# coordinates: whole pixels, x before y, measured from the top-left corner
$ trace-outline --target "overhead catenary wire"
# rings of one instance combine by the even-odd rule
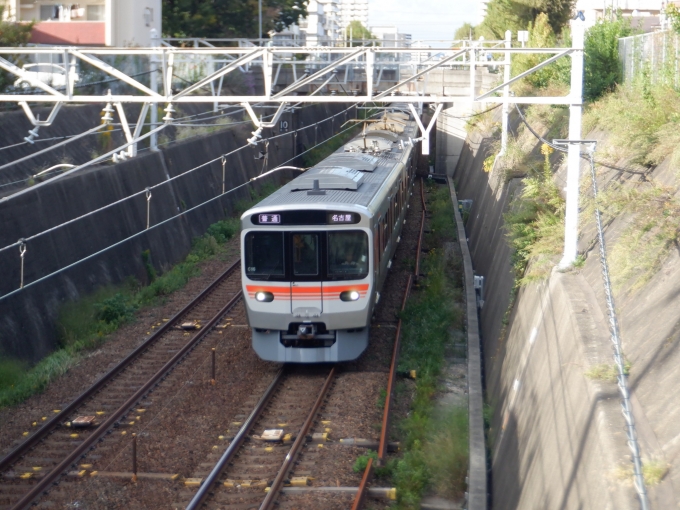
[[[73,138],[80,135],[81,133],[78,134],[53,137],[33,140],[33,144],[57,140],[63,140]],[[15,147],[23,145],[29,143],[25,141],[4,147],[0,147],[0,151],[6,150]],[[122,130],[120,129],[115,129],[108,132],[117,132]],[[116,125],[118,124],[113,124]],[[90,133],[93,134],[95,133]]]
[[[0,301],[10,297],[27,288],[78,265],[124,243],[140,236],[165,224],[217,200],[241,188],[249,185],[256,181],[279,171],[291,168],[284,165],[289,162],[307,152],[329,141],[333,138],[356,126],[352,126],[344,130],[315,145],[315,146],[283,163],[274,169],[252,178],[247,181],[228,190],[195,206],[189,208],[144,229],[91,254],[69,264],[20,287],[0,297]],[[29,238],[24,239],[0,249],[0,252],[13,247],[24,245],[27,240],[32,239],[48,231],[44,231]],[[200,165],[175,177],[176,178],[205,166],[222,158],[220,155],[219,157]],[[74,220],[75,221],[94,213],[90,212]],[[146,193],[147,189],[139,191],[135,195]],[[63,226],[63,224],[53,227],[50,231]],[[323,120],[328,120],[338,115],[336,114]],[[246,147],[244,146],[231,152],[233,153]],[[159,183],[156,187],[166,183],[167,181],[162,182],[164,183]],[[306,129],[312,126],[307,126],[300,129]],[[107,208],[114,204],[110,204]]]
[[[35,157],[72,142],[78,139],[89,135],[99,131],[107,125],[101,124],[83,133],[76,135],[69,139],[63,141],[41,150],[21,158],[5,164],[0,166],[0,170],[13,166],[24,161],[26,161]]]
[[[27,242],[48,233],[107,209],[142,194],[146,193],[146,188],[92,211],[45,230],[22,239],[23,242]],[[219,156],[154,185],[147,187],[151,190],[157,188],[195,171],[246,148],[250,144],[246,144],[228,153]],[[332,136],[320,143],[283,163],[279,166],[285,165],[305,153],[323,144],[354,126],[353,126]],[[272,139],[290,135],[294,132],[300,131],[311,128],[314,125],[309,125],[290,132],[288,132],[269,138]],[[0,248],[0,252],[19,246],[22,241],[18,241],[4,247]],[[350,110],[353,106],[336,114],[328,117],[318,122],[325,122],[338,115]],[[2,205],[6,199],[16,196],[16,194],[0,200],[0,205]],[[65,175],[73,171],[78,170],[79,167],[62,174]],[[55,180],[53,179],[40,184],[46,184]],[[268,174],[268,172],[258,176],[258,178]],[[36,186],[24,191],[32,191]],[[121,149],[117,149],[111,152],[116,152]],[[152,133],[148,133],[144,136],[148,136]]]
[[[101,161],[105,160],[124,149],[141,141],[159,132],[165,128],[168,124],[164,124],[152,130],[130,142],[128,142],[107,153],[60,174],[47,181],[39,183],[27,189],[21,190],[13,194],[0,199],[0,205],[7,203],[7,201],[14,199],[29,192],[34,192],[34,190],[38,188],[81,170]],[[96,128],[101,128],[101,125]]]

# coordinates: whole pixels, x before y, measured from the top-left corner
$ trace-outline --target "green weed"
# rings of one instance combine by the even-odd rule
[[[619,290],[626,284],[632,291],[641,288],[654,276],[670,251],[680,239],[680,202],[675,195],[675,188],[652,182],[641,182],[625,185],[617,183],[611,184],[599,194],[597,203],[603,215],[605,222],[617,216],[627,215],[629,219],[627,226],[619,237],[610,245],[609,262],[613,283]],[[583,215],[587,218],[593,218],[596,203],[590,198],[583,201],[584,208]]]
[[[396,459],[390,459],[382,466],[378,466],[377,462],[378,458],[378,453],[372,450],[368,450],[366,454],[361,455],[356,459],[352,469],[356,473],[363,473],[367,467],[369,459],[373,459],[374,475],[378,478],[388,478],[392,475],[396,466]]]
[[[441,249],[433,249],[423,258],[423,269],[427,276],[422,280],[418,291],[414,292],[401,316],[403,332],[399,366],[399,371],[416,370],[418,375],[408,417],[398,424],[406,451],[393,467],[393,478],[397,491],[397,507],[404,509],[419,508],[420,500],[427,487],[432,487],[444,494],[460,494],[464,489],[467,466],[467,439],[460,432],[461,419],[465,422],[463,428],[467,434],[467,418],[457,412],[439,419],[434,416],[433,397],[437,389],[438,380],[445,361],[445,353],[451,342],[450,328],[462,329],[462,312],[453,304],[461,301],[460,289],[456,284],[454,272]],[[429,207],[432,214],[430,231],[425,238],[427,246],[441,246],[441,243],[455,238],[452,208],[447,187],[429,186]]]
[[[382,388],[379,393],[378,398],[376,404],[379,409],[384,409],[386,401],[387,396],[387,392],[385,388]]]
[[[548,277],[553,266],[555,256],[559,254],[562,246],[564,223],[564,200],[553,180],[550,156],[552,149],[545,144],[541,151],[545,157],[542,170],[532,169],[529,177],[523,178],[523,189],[518,200],[514,201],[513,208],[504,215],[505,224],[510,244],[513,249],[512,260],[516,275],[518,285],[522,285]]]
[[[18,360],[6,358],[4,359],[0,359],[0,392],[17,384],[25,373],[27,368],[26,364]]]
[[[619,373],[616,365],[604,363],[602,364],[595,365],[585,372],[586,377],[596,380],[616,382]],[[630,375],[631,363],[627,360],[625,360],[623,371],[626,376]]]
[[[448,414],[436,421],[433,427],[436,431],[428,441],[424,444],[423,453],[425,463],[428,467],[431,474],[431,484],[436,490],[438,495],[450,498],[460,498],[465,491],[465,479],[468,469],[468,413],[466,407],[458,407],[451,410]]]
[[[646,485],[652,487],[657,485],[661,482],[668,472],[670,468],[669,465],[660,461],[651,461],[643,463],[642,469],[644,480]]]

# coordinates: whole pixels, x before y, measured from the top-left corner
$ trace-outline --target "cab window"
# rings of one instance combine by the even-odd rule
[[[333,280],[346,279],[361,279],[368,275],[369,263],[368,254],[368,237],[364,231],[337,231],[339,232],[328,232],[328,277]]]

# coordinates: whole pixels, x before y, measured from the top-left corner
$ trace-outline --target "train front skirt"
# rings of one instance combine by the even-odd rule
[[[259,358],[270,361],[298,363],[312,363],[350,361],[358,358],[368,345],[369,327],[356,329],[329,331],[307,339],[302,338],[298,335],[292,335],[285,331],[273,330],[253,329],[252,340],[252,345]]]

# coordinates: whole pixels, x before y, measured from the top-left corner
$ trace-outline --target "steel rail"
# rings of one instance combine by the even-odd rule
[[[259,508],[259,510],[270,510],[274,505],[280,489],[302,446],[306,440],[306,436],[328,391],[336,373],[336,365],[331,370],[310,412],[290,450],[286,456],[283,464],[271,486],[265,498]]]
[[[25,495],[15,504],[11,508],[11,510],[22,510],[28,506],[42,493],[47,491],[52,483],[89,451],[98,440],[103,436],[134,406],[165,376],[206,336],[219,321],[223,315],[229,311],[242,297],[242,291],[239,291],[201,330],[140,388],[110,416],[87,438],[63,460],[49,472]]]
[[[215,466],[200,487],[198,491],[186,507],[186,510],[194,510],[201,507],[210,493],[214,484],[222,474],[224,470],[230,463],[245,439],[252,430],[257,420],[268,403],[271,397],[283,378],[284,372],[283,367],[278,373],[240,429],[227,449],[220,458]]]
[[[367,490],[368,484],[373,480],[374,474],[373,458],[369,458],[368,462],[363,475],[352,505],[351,510],[360,510],[363,506],[367,494]]]
[[[416,257],[415,270],[415,274],[416,280],[420,275],[420,267],[422,240],[424,229],[427,208],[424,195],[424,182],[421,177],[421,182],[420,191],[422,208],[420,229],[417,248]]]
[[[400,318],[397,325],[388,382],[380,439],[378,447],[378,462],[383,463],[387,451],[391,404],[392,404],[400,346],[402,323],[402,319]],[[423,208],[421,224],[417,248],[417,257],[415,274],[409,275],[400,311],[404,311],[412,286],[414,276],[417,278],[419,274],[419,262],[422,244],[426,206],[423,188],[423,182],[421,178],[421,199]],[[363,475],[352,506],[352,510],[360,510],[363,506],[366,497],[368,484],[372,481],[374,472],[373,459],[371,458],[368,462]]]
[[[240,263],[240,258],[228,268],[206,288],[167,322],[162,325],[158,330],[120,362],[91,386],[77,397],[73,401],[22,443],[0,460],[0,471],[6,470],[28,451],[39,443],[54,429],[66,420],[86,400],[94,395],[145,351],[159,340],[166,331],[173,327],[185,314],[208,294],[238,267]]]
[[[384,459],[387,451],[389,420],[394,391],[394,387],[398,362],[401,336],[402,323],[402,319],[400,318],[396,329],[394,345],[386,395],[386,400],[383,415],[382,426],[378,451],[378,459],[381,463]],[[409,275],[409,277],[402,302],[400,312],[405,309],[412,285],[413,275]]]
[[[424,209],[421,213],[421,220],[416,257],[415,270],[415,276],[417,279],[420,275],[420,264],[422,251],[421,249],[422,243],[422,239],[424,228],[426,213]]]

